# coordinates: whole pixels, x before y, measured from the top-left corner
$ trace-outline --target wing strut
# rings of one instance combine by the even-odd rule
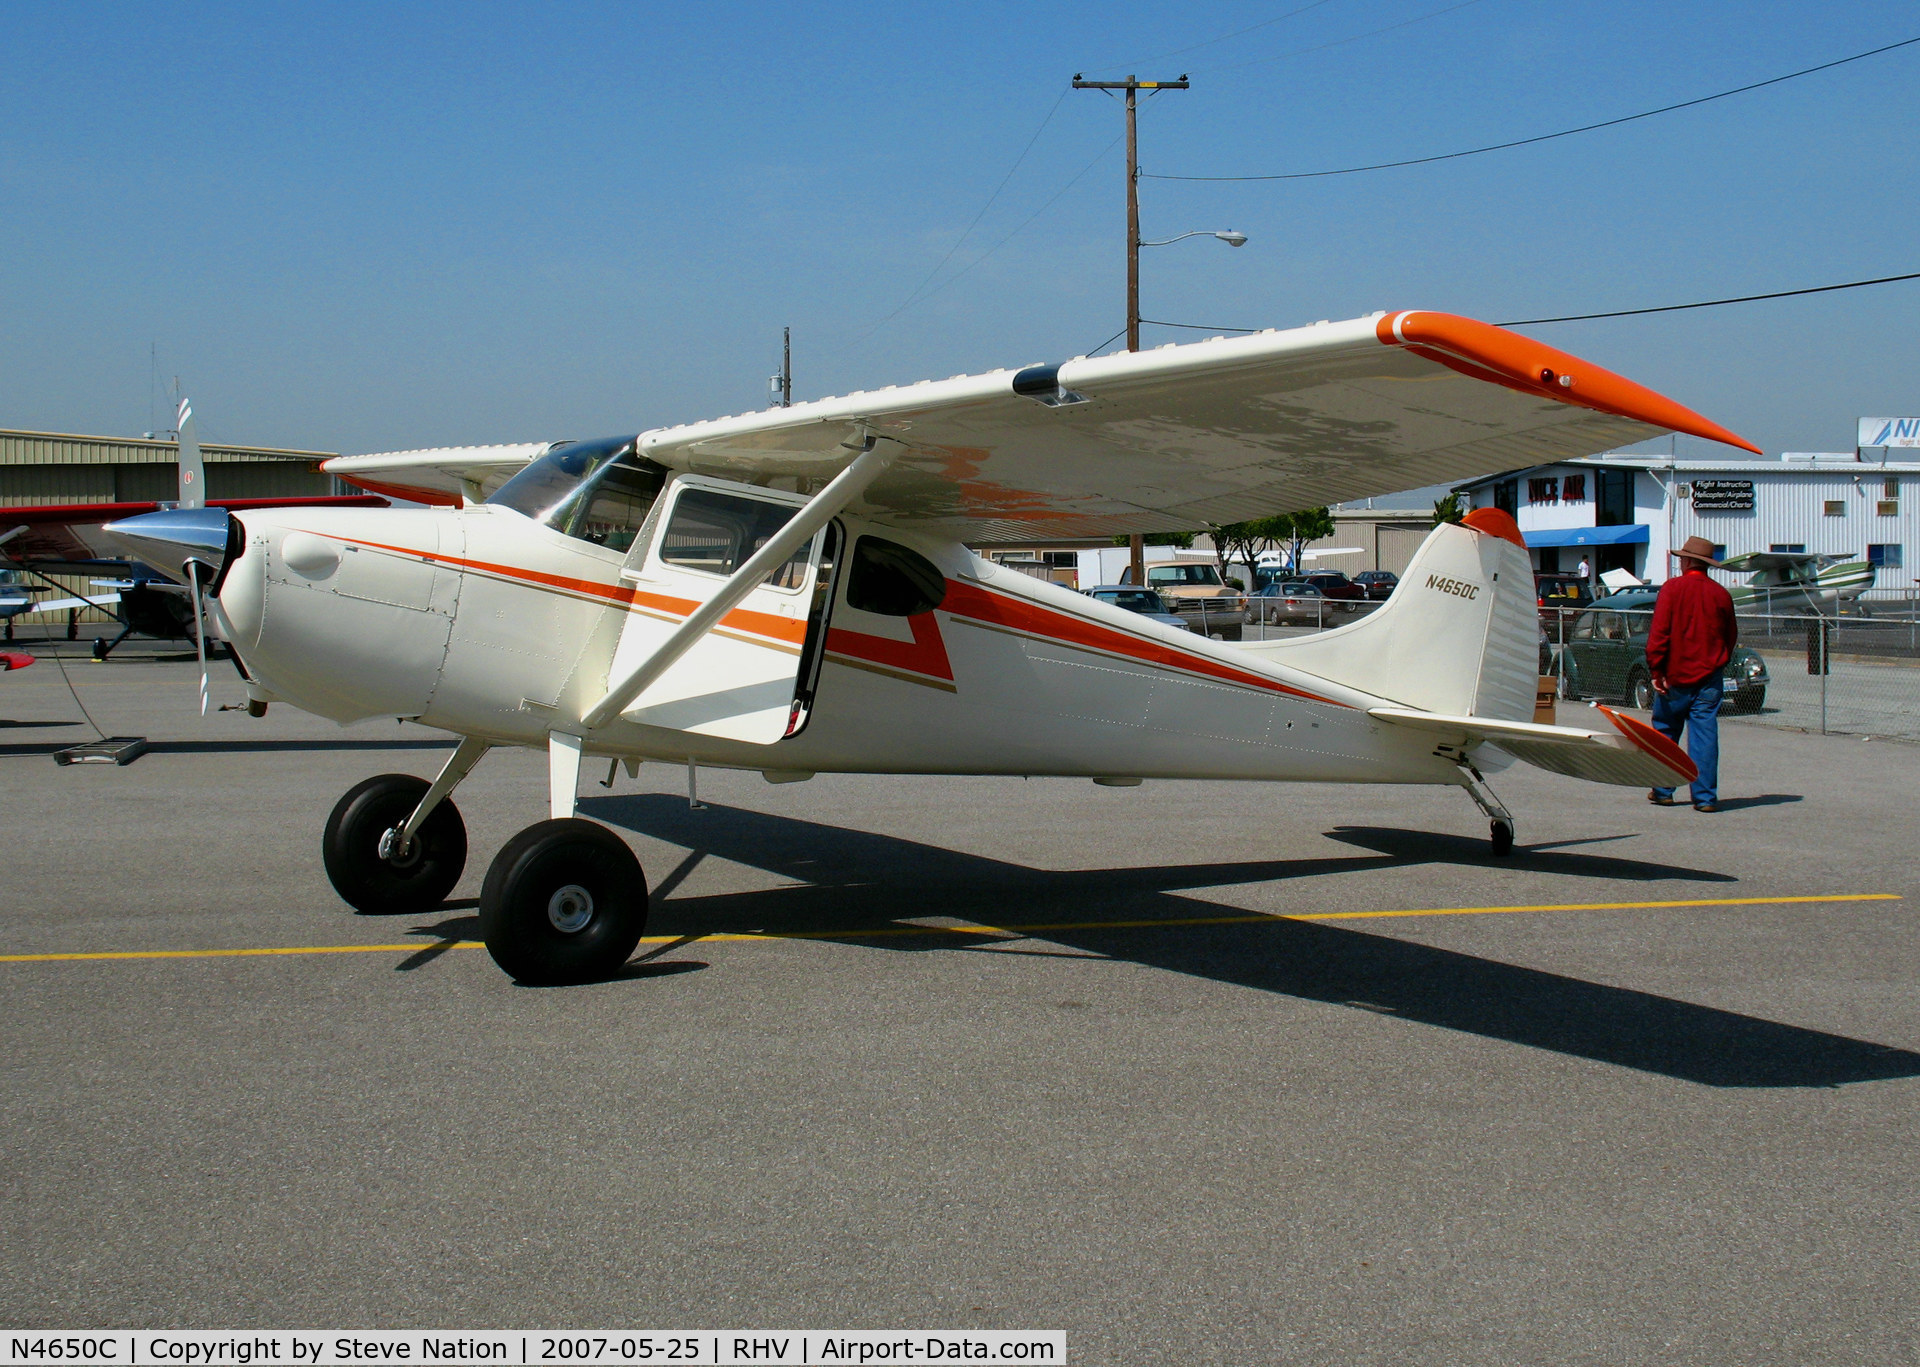
[[[884,447],[871,435],[866,435],[856,458],[755,553],[733,573],[715,595],[699,606],[653,653],[620,678],[611,681],[605,695],[582,717],[582,725],[590,731],[605,725],[623,711],[810,538],[865,491],[868,485],[891,463],[900,445],[889,438]]]

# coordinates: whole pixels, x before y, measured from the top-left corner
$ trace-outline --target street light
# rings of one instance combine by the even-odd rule
[[[1161,241],[1141,241],[1138,245],[1143,247],[1168,245],[1186,238],[1205,235],[1216,237],[1232,247],[1242,246],[1249,240],[1247,235],[1236,230],[1211,231],[1205,230],[1195,230]]]

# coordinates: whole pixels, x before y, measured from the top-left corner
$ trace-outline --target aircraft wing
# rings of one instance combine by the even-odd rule
[[[738,479],[793,479],[799,488],[836,473],[869,438],[899,444],[895,459],[856,506],[867,516],[900,526],[948,530],[969,541],[1187,530],[1595,453],[1671,429],[1757,450],[1738,436],[1651,390],[1536,341],[1474,320],[1441,313],[1401,313],[891,388],[644,433],[640,451],[668,467]]]
[[[1821,558],[1818,553],[1770,552],[1753,552],[1725,560],[1721,566],[1725,570],[1736,573],[1751,573],[1767,570],[1792,569],[1811,564]]]
[[[40,613],[85,609],[91,607],[104,607],[120,602],[120,594],[116,592],[86,599],[71,597],[35,603],[19,615],[25,616]]]
[[[337,457],[322,462],[319,469],[372,492],[429,504],[450,505],[480,501],[535,458],[549,450],[555,443],[536,442],[477,446],[437,448]]]

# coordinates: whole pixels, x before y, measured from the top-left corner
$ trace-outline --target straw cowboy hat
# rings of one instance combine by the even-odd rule
[[[1698,561],[1709,567],[1716,568],[1723,568],[1722,563],[1713,558],[1714,545],[1702,537],[1696,535],[1688,538],[1681,547],[1669,550],[1668,555]]]

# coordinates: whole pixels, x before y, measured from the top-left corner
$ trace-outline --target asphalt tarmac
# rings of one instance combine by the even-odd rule
[[[542,756],[490,754],[458,796],[474,854],[453,902],[409,916],[353,916],[321,872],[320,824],[342,790],[373,772],[433,773],[446,741],[391,722],[342,729],[298,714],[195,716],[192,664],[128,654],[67,668],[100,726],[156,742],[133,766],[55,767],[51,749],[90,737],[53,661],[0,678],[4,956],[326,948],[342,952],[0,961],[8,1093],[0,1126],[0,1320],[13,1327],[1064,1328],[1074,1363],[1898,1363],[1920,1353],[1920,1013],[1912,804],[1920,747],[1727,726],[1720,816],[1519,768],[1493,781],[1519,819],[1520,857],[1491,859],[1482,818],[1459,791],[1163,783],[1112,791],[1080,781],[834,777],[775,788],[754,775],[702,771],[703,812],[688,810],[684,770],[649,765],[581,806],[631,840],[657,893],[646,956],[616,981],[567,990],[517,987],[474,947],[473,899],[493,850],[545,810]]]

